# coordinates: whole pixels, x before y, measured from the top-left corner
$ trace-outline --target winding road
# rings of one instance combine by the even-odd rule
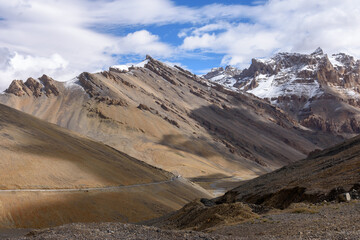
[[[1,193],[16,192],[82,192],[97,191],[101,191],[114,190],[130,188],[146,186],[156,185],[173,182],[176,181],[180,181],[181,176],[177,176],[170,179],[171,180],[156,182],[130,185],[122,186],[117,186],[101,187],[89,188],[69,189],[6,189],[0,190],[0,195]]]

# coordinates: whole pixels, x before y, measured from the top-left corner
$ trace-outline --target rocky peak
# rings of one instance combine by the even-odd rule
[[[170,83],[174,85],[178,85],[178,82],[174,80],[176,79],[176,78],[173,72],[174,71],[171,71],[167,65],[159,61],[154,59],[151,57],[147,55],[146,58],[149,61],[143,66],[147,69],[151,71],[160,76]]]
[[[32,93],[35,97],[40,97],[42,94],[41,89],[42,91],[42,87],[43,87],[41,83],[33,78],[28,78],[26,82],[25,83],[26,87],[29,88]]]
[[[333,54],[330,58],[330,60],[335,68],[340,71],[343,71],[344,73],[353,70],[353,68],[358,68],[359,64],[360,66],[359,60],[354,60],[356,59],[352,56],[348,55],[344,53],[339,53],[337,54]]]
[[[60,95],[59,94],[59,90],[56,85],[55,81],[51,78],[44,74],[43,76],[38,79],[43,83],[44,87],[44,89],[46,96],[50,96],[52,94],[56,96]]]
[[[29,89],[27,88],[22,80],[13,80],[8,89],[5,90],[5,93],[13,94],[20,97],[25,95],[29,95]]]
[[[154,60],[150,55],[146,55],[146,58],[145,59],[150,61],[153,60]]]
[[[259,74],[272,75],[276,72],[275,71],[273,68],[272,64],[270,64],[267,62],[255,59],[252,59],[252,61],[250,66],[248,69],[244,69],[241,73],[239,77],[240,78],[252,78]]]
[[[277,53],[271,60],[266,62],[268,62],[273,63],[276,67],[277,71],[275,72],[279,72],[282,69],[291,68],[296,69],[300,67],[308,65],[311,66],[315,66],[317,63],[317,58],[313,55],[302,54],[294,53]],[[321,55],[315,55],[319,57]]]
[[[58,83],[54,80],[46,75],[43,75],[39,80],[32,78],[31,77],[27,79],[25,83],[21,80],[15,80],[10,84],[9,88],[5,90],[6,93],[15,94],[13,95],[20,96],[24,96],[24,95],[37,97],[41,97],[44,92],[46,96],[48,96],[53,95],[58,96],[60,92],[57,86]]]
[[[84,89],[91,97],[98,96],[99,96],[99,92],[101,92],[101,88],[100,88],[99,84],[97,84],[95,79],[93,78],[91,74],[87,72],[84,72],[80,74],[78,78],[80,84]]]
[[[323,55],[324,55],[324,54],[323,50],[319,47],[312,53],[311,54],[312,56]]]
[[[239,69],[235,67],[228,65],[227,67],[226,65],[224,72],[229,75],[232,76],[239,75],[242,71]]]
[[[211,79],[215,77],[220,76],[220,75],[229,78],[231,78],[235,76],[240,74],[241,72],[241,70],[232,66],[229,65],[225,67],[225,70],[223,67],[213,68],[210,72],[203,76],[206,79]]]
[[[223,72],[224,70],[224,68],[222,67],[216,67],[218,68],[213,68],[212,67],[211,72]]]
[[[204,78],[209,79],[213,78],[213,77],[221,75],[224,71],[223,67],[219,67],[217,68],[212,68],[211,71],[203,76]]]

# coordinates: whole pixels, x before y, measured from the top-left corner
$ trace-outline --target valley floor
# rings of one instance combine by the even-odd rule
[[[58,227],[40,230],[29,231],[23,230],[16,230],[4,232],[0,231],[0,237],[10,239],[161,239],[236,239],[349,239],[360,239],[360,201],[353,201],[346,203],[295,204],[285,210],[273,210],[268,213],[242,223],[229,226],[216,227],[206,232],[165,230],[149,226],[144,226],[129,224],[114,223],[84,224],[71,224]]]

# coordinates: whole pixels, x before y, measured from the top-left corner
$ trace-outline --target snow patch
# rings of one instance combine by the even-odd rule
[[[120,71],[123,71],[128,72],[130,67],[135,67],[144,68],[145,66],[149,61],[147,58],[146,60],[145,60],[141,62],[136,64],[130,63],[128,63],[124,65],[116,65],[109,67]]]
[[[149,61],[149,59],[147,59],[139,63],[134,65],[135,67],[139,67],[144,68],[145,66]]]
[[[342,94],[348,97],[355,98],[360,98],[360,94],[353,88],[342,88],[337,86],[336,85],[335,90],[341,94]]]
[[[319,83],[316,81],[309,81],[308,83],[296,80],[305,80],[297,78],[294,74],[292,74],[287,71],[283,71],[277,75],[269,76],[262,74],[259,75],[256,79],[258,86],[251,90],[246,91],[251,93],[261,98],[276,98],[280,96],[287,96],[296,95],[300,97],[303,96],[309,98],[317,96],[323,92],[320,89]]]
[[[83,89],[80,84],[79,81],[78,77],[76,77],[72,79],[64,82],[65,89],[66,88],[73,88],[78,87],[82,89]]]
[[[340,62],[337,60],[336,59],[334,56],[332,56],[328,58],[331,63],[334,67],[336,66],[340,67],[344,67],[344,64]]]

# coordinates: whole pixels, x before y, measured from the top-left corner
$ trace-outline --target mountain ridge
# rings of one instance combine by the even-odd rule
[[[325,147],[342,139],[326,133],[316,133],[301,126],[283,111],[252,95],[229,91],[220,85],[215,85],[177,66],[169,66],[149,57],[139,66],[131,66],[126,69],[113,67],[100,73],[83,73],[68,83],[62,83],[45,76],[37,80],[29,80],[20,85],[22,88],[8,88],[5,94],[0,95],[0,102],[43,119],[105,143],[140,160],[191,179],[235,176],[247,179],[272,170],[304,157],[315,149]],[[41,84],[33,92],[28,86],[28,81]],[[48,89],[44,83],[48,83]]]
[[[269,59],[253,59],[250,67],[241,71],[236,75],[216,70],[205,75],[204,77],[215,82],[226,86],[235,91],[245,92],[253,94],[268,101],[283,110],[303,126],[308,127],[316,131],[330,132],[334,134],[339,134],[347,138],[352,137],[360,132],[358,117],[360,116],[359,107],[360,61],[344,53],[334,54],[330,57],[322,51],[319,47],[316,51],[310,54],[288,53],[279,53]]]

